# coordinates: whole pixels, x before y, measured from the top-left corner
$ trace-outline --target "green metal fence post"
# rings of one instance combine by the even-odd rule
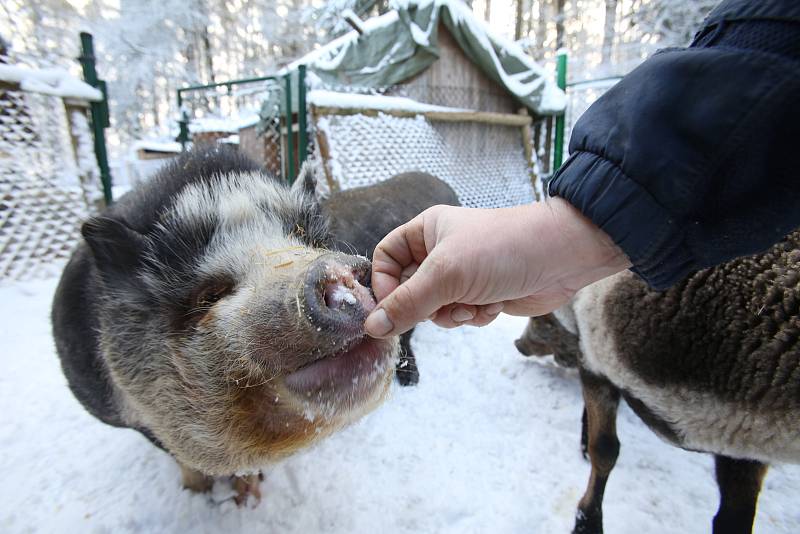
[[[285,76],[285,86],[286,110],[285,119],[287,132],[286,143],[287,150],[286,167],[286,179],[291,185],[295,178],[295,170],[293,152],[292,104],[291,89],[291,73],[287,73]]]
[[[104,130],[109,124],[108,100],[104,81],[98,79],[95,64],[95,58],[93,46],[93,38],[91,34],[82,31],[80,35],[81,45],[81,54],[79,60],[83,69],[84,80],[91,86],[100,90],[104,99],[100,102],[94,102],[90,103],[91,120],[94,137],[94,147],[102,184],[105,203],[109,205],[113,202],[112,191],[112,180],[109,166],[104,134]]]
[[[298,68],[298,121],[299,135],[298,158],[298,170],[303,164],[307,157],[308,144],[307,131],[306,87],[305,79],[306,77],[306,65],[301,64]]]
[[[565,125],[565,111],[556,117],[553,165],[553,174],[559,169],[563,161],[563,156]],[[567,54],[565,50],[560,50],[557,56],[557,84],[560,89],[566,91],[567,68]]]

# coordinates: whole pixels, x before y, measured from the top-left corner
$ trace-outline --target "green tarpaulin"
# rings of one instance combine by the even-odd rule
[[[299,64],[307,65],[310,79],[327,89],[348,88],[386,88],[405,81],[429,67],[439,57],[438,34],[441,23],[451,33],[466,56],[478,66],[487,76],[505,88],[520,102],[537,115],[551,115],[561,113],[565,106],[565,95],[556,85],[552,74],[537,64],[516,44],[491,33],[466,5],[458,0],[408,0],[398,3],[394,11],[363,22],[365,32],[360,35],[354,31],[309,54],[288,66],[287,70],[294,75]],[[262,116],[274,116],[275,101],[264,104]]]

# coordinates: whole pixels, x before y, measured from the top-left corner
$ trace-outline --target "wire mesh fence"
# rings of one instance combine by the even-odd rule
[[[289,149],[284,146],[285,136],[285,118],[282,113],[284,94],[284,87],[279,78],[265,77],[247,80],[238,80],[217,84],[189,87],[179,90],[178,96],[180,106],[183,140],[184,144],[190,141],[195,144],[226,143],[237,145],[241,151],[260,162],[275,175],[284,176],[285,153]],[[269,120],[261,121],[260,114],[269,116]]]
[[[337,115],[329,114],[316,118],[317,138],[325,137],[328,153],[317,153],[325,166],[326,183],[321,186],[323,194],[329,194],[331,190],[341,190],[373,184],[405,172],[417,171],[429,173],[448,183],[455,191],[463,205],[474,207],[503,207],[533,201],[536,196],[531,178],[531,169],[526,159],[520,127],[476,122],[443,122],[429,119],[422,114],[410,117],[399,117],[384,113],[378,113],[374,116],[362,114]]]
[[[319,182],[319,193],[326,196],[333,191],[373,184],[405,172],[418,171],[427,172],[449,183],[466,206],[497,207],[530,202],[538,198],[540,186],[535,178],[545,170],[537,164],[537,156],[546,154],[532,145],[533,130],[531,117],[519,115],[519,105],[503,91],[492,92],[468,87],[429,85],[401,85],[385,88],[334,87],[315,85],[313,93],[302,83],[303,76],[289,75],[251,82],[239,81],[181,90],[184,118],[193,142],[235,142],[242,152],[261,163],[271,172],[291,181],[304,160],[312,157],[324,171],[325,179]],[[351,103],[364,101],[364,109],[338,105],[304,105],[306,93],[310,97],[319,91]],[[392,97],[381,102],[389,108],[377,109],[369,108],[370,97]],[[419,110],[416,104],[435,106],[439,114],[436,118]],[[540,134],[537,138],[542,144],[552,143],[551,138]],[[253,120],[256,108],[261,114],[257,125]],[[442,117],[448,113],[461,114],[460,118]]]
[[[58,97],[24,92],[9,85],[0,85],[0,279],[24,280],[52,275],[69,256],[79,237],[79,226],[86,217],[94,213],[102,201],[102,197],[85,108],[68,106]]]

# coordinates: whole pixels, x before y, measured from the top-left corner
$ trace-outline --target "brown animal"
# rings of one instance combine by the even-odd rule
[[[574,532],[602,532],[602,500],[606,481],[615,464],[619,448],[614,422],[620,397],[624,398],[636,413],[661,438],[681,448],[714,454],[721,502],[713,523],[714,533],[751,532],[760,487],[769,462],[800,463],[800,232],[795,232],[763,254],[740,259],[696,273],[665,292],[654,291],[629,271],[582,289],[569,305],[545,320],[533,319],[519,344],[540,354],[561,350],[577,335],[580,344],[578,363],[585,402],[586,433],[592,469],[588,487],[578,507]]]

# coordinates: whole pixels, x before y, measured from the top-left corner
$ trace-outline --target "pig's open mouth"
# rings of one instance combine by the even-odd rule
[[[314,361],[285,376],[285,384],[293,392],[307,396],[320,394],[324,392],[335,393],[351,392],[357,389],[365,388],[370,389],[374,383],[384,377],[391,362],[392,346],[390,342],[365,336],[356,340],[346,349]]]

